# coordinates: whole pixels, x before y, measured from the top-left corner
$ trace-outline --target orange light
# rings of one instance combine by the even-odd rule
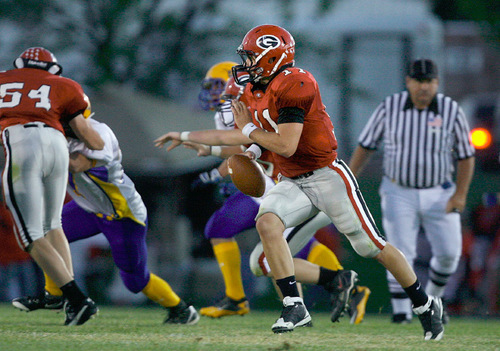
[[[492,141],[492,137],[490,131],[484,128],[476,128],[471,131],[470,138],[473,145],[476,149],[485,149],[489,147],[491,145]]]

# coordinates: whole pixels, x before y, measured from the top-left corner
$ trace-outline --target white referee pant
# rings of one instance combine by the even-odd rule
[[[426,289],[427,294],[442,297],[447,281],[457,268],[462,249],[462,241],[460,217],[458,213],[446,213],[445,209],[449,199],[455,191],[455,185],[450,182],[448,187],[439,185],[431,188],[419,189],[404,187],[392,182],[388,177],[384,177],[379,190],[380,194],[383,217],[383,227],[388,241],[404,253],[409,263],[413,265],[416,255],[417,237],[421,228],[425,233],[426,237],[430,244],[432,252],[432,257],[430,263],[429,279]],[[404,291],[392,275],[387,271],[389,290],[392,296],[393,314],[406,313],[409,320],[412,316],[410,299],[406,298]]]

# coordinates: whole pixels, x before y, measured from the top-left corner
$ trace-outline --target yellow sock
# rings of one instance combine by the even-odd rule
[[[343,268],[335,254],[326,246],[318,242],[317,245],[313,246],[308,255],[307,260],[310,262],[331,270],[335,271],[344,269]]]
[[[229,242],[224,242],[213,246],[214,253],[222,273],[226,289],[226,295],[232,299],[237,300],[241,299],[245,297],[241,274],[241,257],[238,245],[236,241],[231,241]]]
[[[164,307],[171,307],[175,306],[179,304],[181,300],[179,296],[175,293],[167,282],[154,274],[150,273],[150,279],[147,285],[142,291],[148,298]]]
[[[50,294],[54,296],[62,296],[63,294],[63,292],[61,290],[49,276],[44,272],[45,282],[45,290]]]

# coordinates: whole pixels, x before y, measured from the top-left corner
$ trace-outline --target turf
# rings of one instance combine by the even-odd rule
[[[500,350],[500,319],[490,319],[452,318],[451,322],[446,328],[444,339],[438,342],[423,342],[421,326],[417,320],[407,325],[392,325],[387,315],[367,315],[361,325],[350,325],[346,317],[342,318],[340,323],[331,323],[327,313],[312,312],[313,328],[300,328],[291,333],[276,335],[271,332],[270,327],[281,311],[252,311],[249,315],[228,317],[215,320],[203,316],[197,325],[193,326],[162,325],[165,313],[161,308],[139,307],[101,307],[99,315],[82,326],[70,327],[63,326],[64,314],[51,311],[20,312],[8,304],[0,304],[0,350],[25,351],[34,350],[38,351],[81,350],[95,351],[110,350],[286,350],[452,350]]]

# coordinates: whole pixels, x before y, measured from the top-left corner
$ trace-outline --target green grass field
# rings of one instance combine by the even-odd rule
[[[350,325],[345,317],[338,323],[332,324],[327,313],[311,312],[314,324],[312,328],[300,328],[291,333],[276,335],[271,332],[270,327],[281,311],[253,311],[244,317],[234,316],[215,320],[203,317],[196,326],[179,326],[162,324],[165,313],[161,308],[133,307],[101,307],[99,315],[82,326],[72,327],[63,326],[64,314],[46,310],[27,313],[18,311],[9,304],[0,304],[0,350],[5,351],[81,350],[90,351],[119,350],[259,350],[408,350],[500,350],[500,320],[487,320],[463,318],[454,318],[446,328],[444,339],[438,342],[423,342],[421,326],[417,320],[408,325],[391,325],[388,315],[367,315],[361,325]]]

